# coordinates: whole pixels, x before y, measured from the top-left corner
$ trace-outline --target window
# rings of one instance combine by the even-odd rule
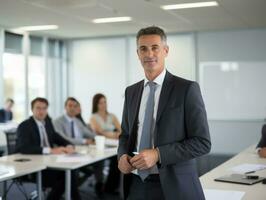
[[[28,63],[28,105],[30,105],[30,103],[34,98],[39,97],[45,97],[46,95],[45,88],[46,90],[46,71],[44,62],[42,46],[43,42],[42,38],[30,36],[30,53]],[[29,109],[29,114],[30,112],[30,107]]]
[[[25,84],[25,71],[24,62],[25,64],[24,56],[20,54],[4,53],[3,58],[3,76],[4,98],[10,98],[14,99],[15,103],[14,109],[14,118],[19,121],[25,118],[25,102],[26,100],[25,95],[26,91]]]

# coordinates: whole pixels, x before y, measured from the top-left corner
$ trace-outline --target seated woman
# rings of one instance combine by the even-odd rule
[[[121,132],[121,127],[119,122],[115,115],[108,112],[107,110],[107,106],[106,97],[102,94],[96,94],[93,98],[92,116],[90,122],[91,127],[97,134],[105,136],[106,138],[117,139],[118,139],[119,136]]]
[[[257,151],[260,157],[262,157],[266,158],[266,124],[264,124],[262,128],[261,134],[262,134],[261,138],[257,146],[257,150],[259,151]]]
[[[102,94],[98,93],[100,94],[96,94],[93,98],[92,115],[90,122],[91,127],[96,133],[97,134],[105,136],[106,138],[117,139],[118,139],[119,136],[121,132],[121,127],[119,122],[115,115],[108,112],[107,110],[107,106],[106,97]],[[105,192],[109,192],[112,193],[117,192],[117,191],[119,187],[120,173],[117,167],[117,160],[116,156],[115,156],[110,159],[109,173],[104,189]]]

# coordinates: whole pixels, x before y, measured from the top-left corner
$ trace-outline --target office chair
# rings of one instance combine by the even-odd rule
[[[6,137],[7,147],[7,154],[10,155],[16,153],[16,146],[17,134],[15,129],[12,129],[4,132]]]

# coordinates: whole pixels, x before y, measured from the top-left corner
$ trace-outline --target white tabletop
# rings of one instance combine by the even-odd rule
[[[38,165],[43,165],[47,167],[47,168],[51,168],[59,170],[64,170],[69,169],[71,170],[79,168],[96,162],[116,155],[117,153],[117,148],[106,148],[103,150],[96,150],[95,146],[93,145],[88,146],[76,146],[76,151],[80,154],[74,155],[35,155],[15,154],[1,157],[0,159],[0,163],[3,162],[3,163],[8,162],[13,162],[14,165],[13,159],[14,160],[23,158],[30,159],[29,164]]]
[[[232,171],[228,170],[235,166],[242,164],[248,163],[253,164],[266,164],[266,158],[261,158],[256,154],[255,149],[255,145],[254,145],[240,153],[226,162],[214,169],[199,178],[204,189],[211,189],[228,190],[241,191],[245,192],[245,194],[243,198],[243,200],[265,200],[266,198],[266,185],[261,183],[259,183],[252,185],[247,185],[235,184],[219,182],[214,181],[214,179],[224,175],[231,174],[232,174]],[[253,173],[260,176],[266,178],[266,170],[262,170],[255,173]]]
[[[17,162],[13,160],[15,159],[9,159],[8,161],[0,159],[0,181],[4,181],[22,176],[40,171],[46,169],[46,167],[47,166],[36,163],[28,162]]]

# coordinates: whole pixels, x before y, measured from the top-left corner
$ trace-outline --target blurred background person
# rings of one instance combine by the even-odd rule
[[[78,101],[74,98],[69,96],[65,102],[65,113],[61,116],[57,118],[53,121],[55,128],[58,133],[72,144],[74,145],[93,144],[95,134],[91,131],[85,126],[84,126],[80,120],[76,118],[77,113],[79,105]]]
[[[94,144],[94,137],[96,134],[91,130],[89,130],[88,126],[84,125],[80,119],[77,115],[81,117],[81,109],[80,104],[76,98],[72,97],[68,97],[65,102],[65,113],[61,116],[54,120],[53,123],[57,132],[69,142],[74,145],[85,145]],[[89,166],[83,167],[79,169],[79,175],[78,184],[80,185],[84,183],[93,173],[95,176],[95,189],[96,195],[100,195],[102,191],[101,190],[103,183],[103,165],[101,161]],[[84,175],[80,174],[83,173]]]
[[[6,100],[4,108],[0,109],[0,123],[4,123],[12,120],[13,118],[12,107],[13,109],[14,104],[14,100],[10,98],[6,99]]]
[[[265,158],[266,158],[266,124],[264,124],[262,128],[261,134],[261,138],[257,146],[257,151],[260,157]]]
[[[49,104],[46,98],[36,97],[31,103],[31,107],[33,115],[24,121],[18,126],[17,133],[18,136],[16,146],[16,151],[20,153],[27,154],[70,154],[74,152],[74,148],[70,144],[70,143],[59,135],[55,130],[51,121],[51,119],[48,115],[48,108]],[[61,198],[64,192],[65,178],[65,173],[61,171],[49,169],[42,171],[42,181],[44,187],[51,187],[51,190],[48,195],[47,200],[57,200]],[[72,170],[71,177],[71,194],[73,200],[81,200],[80,196],[76,182],[76,172]]]
[[[106,97],[102,94],[98,93],[93,97],[92,116],[90,120],[90,124],[92,129],[99,135],[103,135],[107,138],[115,139],[119,139],[118,138],[121,132],[121,126],[117,118],[114,114],[108,112],[107,109],[107,102]]]
[[[90,124],[92,129],[96,132],[96,134],[105,136],[107,138],[114,139],[118,139],[118,138],[121,133],[121,126],[117,118],[114,114],[108,112],[107,107],[107,102],[106,98],[103,94],[99,93],[95,95],[94,95],[93,99],[92,112],[92,116],[90,120]],[[113,157],[109,159],[109,164],[107,163],[109,166],[109,174],[108,174],[106,182],[104,186],[104,191],[110,193],[117,193],[119,188],[120,178],[120,172],[117,167],[117,160],[116,156]]]

